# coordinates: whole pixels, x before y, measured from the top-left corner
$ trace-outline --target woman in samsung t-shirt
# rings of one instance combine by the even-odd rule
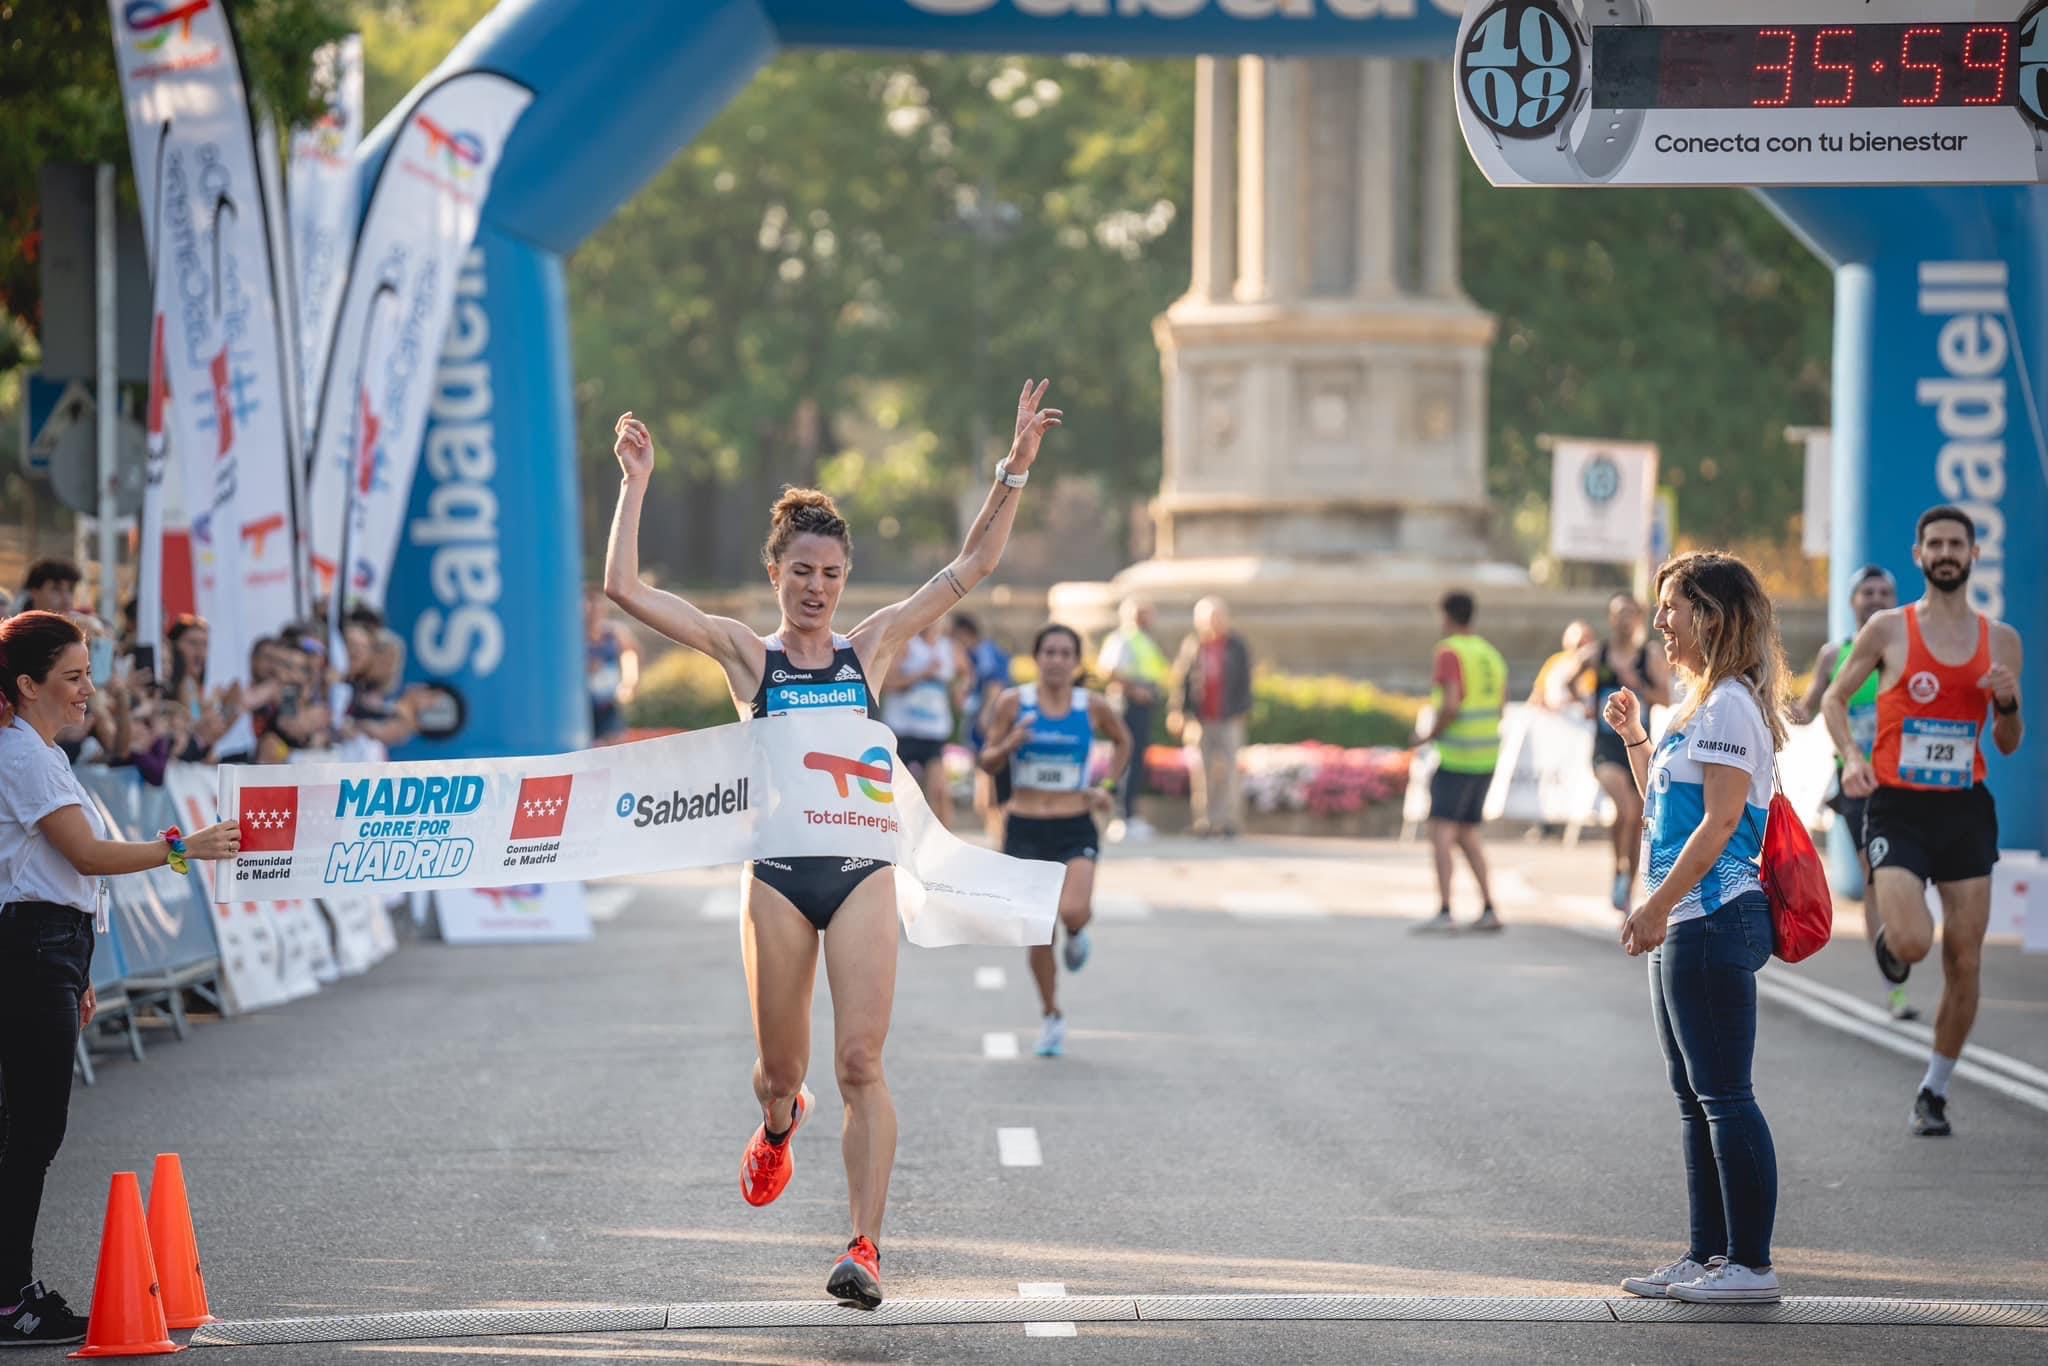
[[[1606,702],[1604,717],[1627,745],[1633,777],[1645,797],[1645,898],[1628,916],[1620,936],[1630,955],[1649,953],[1653,1016],[1681,1111],[1691,1228],[1687,1253],[1656,1272],[1622,1281],[1628,1293],[1698,1302],[1777,1301],[1781,1293],[1769,1253],[1778,1192],[1772,1135],[1754,1096],[1751,1077],[1757,1017],[1755,975],[1774,950],[1773,919],[1759,880],[1759,862],[1774,780],[1775,756],[1787,733],[1781,710],[1786,671],[1771,602],[1746,564],[1725,554],[1699,553],[1676,558],[1659,572],[1655,620],[1669,663],[1692,684],[1654,746],[1635,696],[1624,688]]]

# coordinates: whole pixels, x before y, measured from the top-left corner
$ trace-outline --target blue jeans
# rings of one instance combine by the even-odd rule
[[[1690,1256],[1703,1264],[1714,1255],[1751,1268],[1770,1266],[1778,1183],[1774,1143],[1751,1086],[1757,1015],[1756,972],[1768,961],[1774,944],[1773,918],[1763,892],[1751,892],[1699,919],[1673,924],[1664,943],[1650,955],[1649,974],[1654,1020],[1680,1110],[1690,1210]]]

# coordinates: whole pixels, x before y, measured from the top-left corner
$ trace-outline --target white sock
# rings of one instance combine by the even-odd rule
[[[1945,1099],[1950,1078],[1959,1060],[1934,1053],[1930,1057],[1930,1062],[1922,1082],[1922,1088]]]

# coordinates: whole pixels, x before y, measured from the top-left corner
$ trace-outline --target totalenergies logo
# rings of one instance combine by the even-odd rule
[[[839,797],[850,796],[850,782],[857,782],[863,794],[869,799],[880,804],[894,803],[891,785],[893,774],[893,762],[890,750],[876,746],[863,753],[857,760],[821,752],[809,752],[803,761],[806,768],[826,773],[833,777]]]
[[[163,3],[159,0],[131,0],[122,11],[123,20],[139,51],[154,53],[161,51],[174,34],[183,42],[191,42],[193,21],[209,7],[213,0],[187,0],[183,3]]]
[[[428,155],[439,154],[442,172],[456,179],[468,179],[481,168],[484,158],[483,142],[475,133],[467,131],[449,131],[422,113],[414,120],[425,138]]]

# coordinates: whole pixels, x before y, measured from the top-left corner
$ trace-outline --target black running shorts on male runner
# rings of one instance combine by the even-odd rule
[[[1998,827],[1995,803],[1986,785],[1977,784],[1966,790],[1947,791],[1880,787],[1868,798],[1864,822],[1867,850],[1872,869],[1901,868],[1936,884],[1960,882],[1989,876],[1998,858]]]

